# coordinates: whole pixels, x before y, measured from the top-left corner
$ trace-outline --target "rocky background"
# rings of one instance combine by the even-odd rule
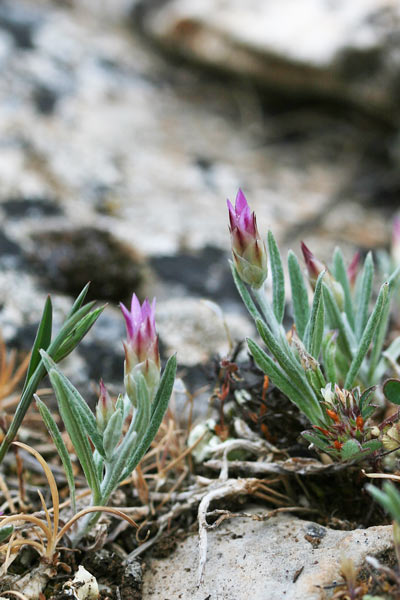
[[[0,320],[4,339],[22,350],[30,347],[46,293],[53,293],[57,323],[85,282],[92,280],[91,295],[110,306],[67,368],[76,382],[93,394],[91,383],[101,377],[118,388],[121,380],[123,323],[115,306],[135,291],[139,296],[158,295],[158,324],[164,356],[177,349],[182,373],[192,390],[206,381],[198,366],[216,352],[228,351],[222,321],[201,297],[217,302],[224,311],[234,337],[240,339],[252,330],[231,283],[227,262],[229,242],[225,199],[242,187],[257,215],[261,232],[271,228],[285,251],[290,246],[297,252],[302,238],[324,259],[338,242],[349,256],[355,250],[389,246],[391,218],[398,206],[400,145],[398,139],[400,79],[400,5],[390,0],[285,0],[278,3],[261,0],[102,0],[29,1],[3,0],[0,5]]]

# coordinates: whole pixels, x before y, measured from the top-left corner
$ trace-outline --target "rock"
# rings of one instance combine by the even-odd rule
[[[347,102],[386,121],[399,115],[396,99],[398,94],[399,41],[400,7],[390,0],[377,3],[373,0],[355,0],[350,4],[345,0],[305,0],[300,4],[295,0],[285,0],[278,5],[272,0],[237,0],[228,3],[223,0],[174,0],[163,3],[140,2],[136,9],[136,17],[140,19],[140,25],[147,35],[169,50],[198,63],[254,80],[276,92],[304,97],[316,97]]]
[[[144,266],[142,257],[130,247],[119,242],[110,232],[93,228],[85,227],[80,229],[44,231],[33,234],[34,248],[30,255],[30,260],[41,278],[42,284],[46,289],[53,290],[74,296],[78,295],[88,281],[91,281],[88,298],[95,298],[99,300],[111,300],[116,303],[120,301],[129,302],[134,290],[140,297],[143,282]]]
[[[217,355],[226,356],[229,348],[229,344],[223,321],[211,306],[198,299],[189,297],[170,300],[159,305],[157,309],[157,325],[159,333],[167,354],[178,351],[178,364],[189,367],[204,363],[212,357]],[[253,333],[254,329],[250,319],[233,314],[225,316],[232,340],[241,339]]]
[[[357,567],[362,566],[367,555],[375,555],[392,550],[392,526],[376,526],[363,530],[345,531],[333,530],[314,523],[289,516],[280,515],[263,522],[237,518],[222,524],[216,529],[208,532],[208,549],[202,584],[197,587],[198,549],[198,539],[196,534],[179,543],[177,550],[164,559],[153,558],[149,559],[143,582],[143,600],[163,600],[167,598],[190,598],[194,600],[203,600],[207,598],[234,598],[238,600],[298,600],[302,598],[309,600],[324,600],[331,597],[335,590],[333,584],[343,581],[340,571],[342,556],[352,559]]]

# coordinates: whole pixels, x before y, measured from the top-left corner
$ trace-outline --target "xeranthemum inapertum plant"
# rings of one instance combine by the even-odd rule
[[[228,202],[233,262],[232,274],[241,298],[253,318],[267,351],[254,341],[248,338],[248,347],[256,363],[272,381],[309,419],[312,430],[303,434],[318,449],[338,460],[361,459],[381,449],[383,428],[372,427],[370,420],[375,411],[372,401],[376,387],[391,370],[391,366],[400,354],[399,338],[385,349],[390,310],[390,302],[399,280],[400,267],[382,284],[371,310],[374,273],[372,254],[368,254],[362,266],[358,254],[347,268],[340,249],[335,249],[331,270],[318,260],[303,242],[302,247],[309,283],[308,287],[297,258],[291,250],[288,254],[288,266],[291,294],[292,327],[287,332],[283,325],[285,306],[285,280],[281,256],[272,232],[268,231],[267,242],[268,254],[257,228],[255,214],[251,212],[243,192],[239,190],[234,207]],[[268,298],[265,283],[268,273],[268,257],[272,283],[272,299]]]

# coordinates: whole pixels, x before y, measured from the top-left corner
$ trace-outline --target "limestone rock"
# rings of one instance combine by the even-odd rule
[[[392,526],[376,526],[364,530],[344,531],[332,530],[313,523],[282,515],[263,522],[246,519],[236,519],[223,523],[215,530],[208,532],[208,551],[202,584],[197,588],[198,545],[197,536],[193,535],[180,544],[175,552],[166,559],[151,559],[144,576],[143,600],[163,600],[167,598],[190,598],[194,600],[214,599],[259,600],[300,600],[326,600],[334,591],[334,587],[329,590],[327,586],[343,581],[340,572],[341,557],[351,558],[357,567],[362,565],[367,555],[375,555],[392,548]]]
[[[400,6],[391,0],[354,0],[350,3],[345,0],[302,0],[287,0],[277,3],[273,0],[173,0],[163,4],[147,2],[148,10],[142,2],[139,13],[143,29],[154,39],[169,49],[197,62],[253,79],[275,90],[299,96],[315,96],[342,100],[385,119],[387,111],[399,112],[395,105],[398,87],[399,47],[398,31],[400,20]]]

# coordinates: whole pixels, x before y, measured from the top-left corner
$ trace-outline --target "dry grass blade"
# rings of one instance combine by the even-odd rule
[[[10,590],[8,590],[1,593],[4,594],[9,594],[14,596],[20,599],[21,600],[28,600],[27,596],[25,596],[22,592]]]
[[[12,393],[25,374],[30,360],[30,355],[25,356],[18,366],[16,368],[17,356],[17,352],[14,350],[8,353],[5,343],[0,333],[0,400],[4,399]]]

